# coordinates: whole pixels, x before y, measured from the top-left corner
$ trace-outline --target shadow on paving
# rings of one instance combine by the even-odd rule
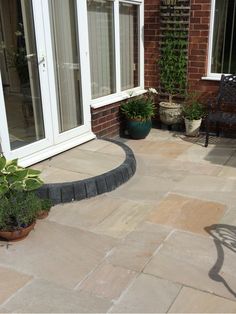
[[[209,277],[213,280],[219,282],[221,282],[231,294],[235,297],[236,297],[236,291],[235,291],[230,287],[226,281],[220,274],[220,272],[224,262],[224,251],[223,247],[226,247],[235,253],[236,253],[236,227],[231,225],[223,224],[215,224],[210,226],[205,228],[205,229],[213,238],[216,247],[217,253],[217,258],[216,262],[209,272]]]

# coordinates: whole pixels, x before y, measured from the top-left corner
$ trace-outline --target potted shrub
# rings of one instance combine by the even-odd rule
[[[163,101],[159,103],[159,107],[160,119],[162,123],[169,125],[180,123],[182,122],[182,105],[173,101],[174,97],[183,95],[185,94],[186,84],[187,62],[186,53],[187,44],[188,44],[186,32],[182,32],[178,30],[178,26],[176,24],[176,31],[165,31],[163,35],[160,60],[158,61],[160,68],[160,89],[163,95],[168,97],[168,101]]]
[[[6,197],[2,197],[0,200],[0,237],[5,239],[9,241],[14,241],[24,239],[30,232],[34,228],[38,212],[41,206],[41,200],[32,192],[13,191]]]
[[[7,161],[3,155],[0,155],[0,236],[9,240],[14,240],[23,238],[33,229],[37,214],[41,207],[41,200],[32,192],[42,186],[43,182],[39,178],[40,171],[24,168],[17,165],[17,160]]]
[[[49,199],[42,199],[41,201],[39,213],[38,211],[37,215],[37,219],[43,219],[47,217],[51,208],[53,204],[51,200]]]
[[[126,119],[126,125],[129,135],[134,139],[143,139],[148,135],[150,131],[152,126],[152,122],[151,118],[155,115],[154,96],[157,93],[155,89],[149,89],[146,96],[143,96],[130,99],[125,103],[121,105],[121,111],[124,115]]]
[[[188,102],[184,105],[183,110],[183,115],[185,123],[186,133],[187,136],[191,136],[194,137],[199,135],[199,132],[202,120],[206,113],[205,107],[202,105],[196,97],[190,97],[189,99],[188,97]]]

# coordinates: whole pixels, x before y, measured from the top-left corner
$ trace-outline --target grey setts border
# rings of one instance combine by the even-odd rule
[[[37,192],[38,195],[43,198],[50,198],[54,205],[62,203],[66,203],[74,201],[78,201],[84,199],[96,196],[104,193],[109,192],[115,189],[126,182],[135,174],[136,170],[136,160],[133,152],[128,146],[121,142],[113,139],[102,138],[102,139],[115,144],[121,147],[124,151],[126,155],[123,163],[119,166],[103,174],[87,179],[77,181],[60,183],[56,183],[44,184]]]

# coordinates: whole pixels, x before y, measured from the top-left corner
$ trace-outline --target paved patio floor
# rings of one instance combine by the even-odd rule
[[[111,193],[94,198],[54,207],[46,220],[38,222],[34,231],[23,241],[8,246],[0,241],[0,312],[53,313],[105,312],[114,313],[177,313],[236,313],[236,140],[226,139],[212,139],[208,148],[203,147],[204,138],[190,140],[180,134],[153,129],[147,139],[139,141],[124,140],[134,151],[137,161],[137,172],[130,181]]]

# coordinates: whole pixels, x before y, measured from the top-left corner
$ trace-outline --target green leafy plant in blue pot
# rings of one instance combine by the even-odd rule
[[[157,94],[156,89],[150,88],[145,96],[130,98],[128,101],[121,105],[121,111],[126,119],[126,124],[127,130],[131,138],[136,139],[144,139],[149,133],[151,129],[152,125],[152,118],[155,114],[154,95]]]

